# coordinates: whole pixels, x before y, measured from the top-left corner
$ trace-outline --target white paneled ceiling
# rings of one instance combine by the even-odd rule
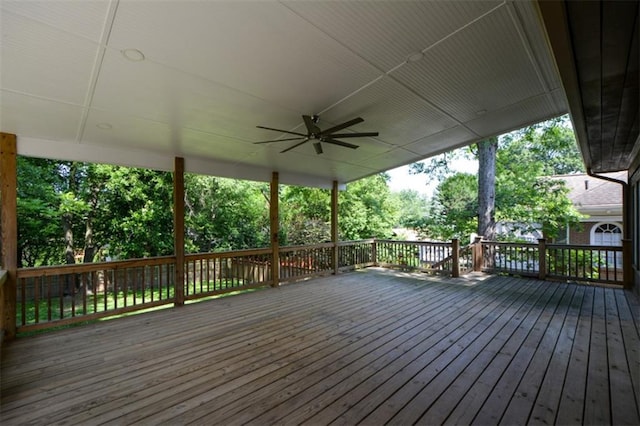
[[[334,179],[342,184],[567,112],[566,102],[534,3],[526,1],[241,1],[140,1],[136,0],[52,1],[1,1],[0,131],[18,134],[18,152],[26,155],[171,169],[174,157],[184,157],[187,171],[246,179],[269,180],[272,171],[279,171],[282,182],[328,187]],[[253,142],[288,136],[255,127],[259,125],[306,133],[301,116],[319,114],[321,130],[360,116],[366,120],[344,131],[379,132],[379,136],[348,139],[360,147],[354,150],[326,144],[318,156],[309,142],[285,153],[279,153],[296,141],[257,145]],[[131,61],[133,49],[143,54]]]

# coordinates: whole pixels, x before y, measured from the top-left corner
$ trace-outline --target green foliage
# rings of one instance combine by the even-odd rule
[[[211,177],[199,175],[187,174],[185,178],[185,229],[186,235],[185,242],[188,252],[200,252],[223,251],[234,249],[261,248],[269,245],[269,207],[268,203],[269,191],[268,184]]]
[[[171,173],[140,169],[104,165],[97,168],[96,173],[100,184],[98,209],[100,214],[95,222],[96,236],[102,243],[102,255],[120,259],[166,255],[173,254],[173,240],[172,236],[173,220],[172,208],[173,202],[173,186]]]
[[[397,225],[401,227],[410,228],[416,228],[421,225],[425,217],[429,211],[429,201],[427,197],[414,190],[401,190],[403,191],[392,193],[390,194],[391,201],[395,204],[398,211],[398,216]]]
[[[384,174],[378,174],[351,183],[347,186],[347,190],[340,194],[339,211],[339,235],[341,240],[356,240],[368,238],[389,238],[392,234],[393,225],[397,222],[398,209],[393,201],[387,184],[388,176]]]
[[[347,184],[346,190],[339,193],[338,221],[339,240],[355,240],[375,237],[386,238],[392,235],[392,229],[398,218],[398,204],[392,196],[387,184],[388,177],[384,174],[379,174]],[[280,210],[283,245],[298,245],[319,243],[329,241],[331,237],[331,210],[330,191],[321,189],[292,186],[282,188]]]
[[[496,220],[513,224],[515,229],[525,232],[540,224],[545,236],[553,238],[568,224],[577,224],[580,216],[566,196],[568,191],[561,180],[545,178],[550,175],[583,172],[583,167],[573,132],[566,116],[514,132],[501,138],[497,154],[496,169]],[[423,236],[436,239],[460,238],[464,240],[477,230],[477,182],[475,188],[470,176],[461,173],[451,174],[449,164],[451,158],[465,157],[475,152],[472,147],[462,149],[455,153],[427,164],[421,170],[445,176],[438,187],[432,201],[430,214],[418,228]],[[413,168],[417,172],[421,168]]]
[[[438,240],[449,240],[453,238],[458,238],[466,242],[470,234],[477,231],[477,176],[463,173],[459,173],[446,178],[437,188],[431,203],[429,214],[417,228],[420,235],[424,238]]]
[[[51,263],[59,263],[63,262],[61,223],[59,204],[59,199],[54,189],[60,187],[61,181],[58,171],[59,164],[54,161],[34,158],[18,157],[17,166],[17,177],[18,181],[17,194],[18,230],[18,259],[23,266],[37,266]]]
[[[321,189],[296,186],[284,186],[281,191],[280,198],[281,245],[300,245],[326,242],[331,240],[331,196],[330,191]]]
[[[172,173],[99,164],[71,163],[20,157],[18,168],[18,211],[20,258],[23,267],[65,263],[65,231],[72,233],[74,245],[70,247],[70,257],[86,261],[124,259],[168,255],[173,253],[173,178]],[[187,252],[204,252],[267,247],[270,243],[269,214],[269,184],[186,174],[185,179],[185,243]],[[392,226],[397,220],[397,206],[390,196],[385,175],[378,175],[351,184],[340,195],[340,234],[342,238],[353,239],[390,236]],[[330,191],[313,188],[282,186],[280,192],[281,245],[311,244],[330,240]]]
[[[576,173],[585,173],[584,167],[568,117],[564,116],[559,118],[534,125],[504,136],[501,141],[502,160],[530,163],[537,165],[540,176],[546,176]]]

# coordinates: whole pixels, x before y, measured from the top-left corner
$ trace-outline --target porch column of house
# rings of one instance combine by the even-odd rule
[[[184,304],[184,276],[185,254],[185,241],[184,237],[185,233],[184,219],[185,203],[184,176],[184,158],[176,157],[174,160],[174,174],[173,181],[174,203],[174,252],[176,260],[174,275],[175,287],[175,298],[174,302],[176,306],[180,306]]]
[[[338,257],[339,251],[338,244],[339,240],[338,229],[338,198],[339,194],[338,189],[338,181],[333,181],[331,196],[331,240],[333,244],[332,253],[332,258],[333,272],[336,276],[339,271],[339,266]]]
[[[16,135],[4,133],[0,133],[0,214],[1,248],[0,269],[4,270],[6,274],[4,283],[0,283],[0,339],[12,340],[16,334],[16,317],[17,289],[16,276],[18,263],[17,212],[17,158]]]
[[[272,259],[271,270],[272,286],[275,287],[279,286],[280,279],[279,240],[279,177],[278,172],[273,172],[270,187],[270,229],[271,241]]]

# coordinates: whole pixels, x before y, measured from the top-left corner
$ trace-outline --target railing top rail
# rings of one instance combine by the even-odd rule
[[[334,244],[330,242],[326,242],[328,243],[321,243],[310,245],[306,245],[288,246],[280,247],[280,251],[283,252],[301,250],[306,250],[320,248],[329,248],[334,246]]]
[[[506,246],[504,247],[510,246],[531,247],[537,247],[539,243],[523,242],[509,242],[493,241],[483,240],[482,239],[481,244],[485,245],[500,246]]]
[[[254,249],[236,250],[220,252],[216,252],[196,253],[185,254],[185,260],[204,259],[237,257],[270,254],[272,249],[268,248],[262,248],[260,249]]]
[[[587,245],[581,244],[583,245],[573,244],[546,244],[547,248],[560,249],[571,249],[594,250],[599,250],[618,251],[622,251],[622,246],[616,246],[594,245]]]
[[[61,275],[75,273],[90,272],[105,269],[114,269],[161,265],[162,264],[170,264],[175,262],[175,256],[163,256],[148,258],[131,259],[125,260],[102,262],[76,264],[49,266],[21,268],[17,268],[17,277],[22,278],[41,276]]]
[[[380,240],[370,239],[364,239],[362,240],[341,241],[336,244],[339,246],[347,246],[361,244],[371,244]]]
[[[400,244],[421,245],[444,246],[450,246],[453,244],[450,242],[422,241],[414,241],[394,240],[380,239],[376,239],[375,242],[380,243],[395,243]]]

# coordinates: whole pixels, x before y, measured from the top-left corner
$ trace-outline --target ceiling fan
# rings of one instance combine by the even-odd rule
[[[255,142],[253,144],[265,144],[277,142],[301,140],[280,152],[284,153],[291,150],[307,142],[312,140],[314,148],[317,154],[323,154],[322,142],[353,149],[359,146],[336,139],[337,138],[372,137],[378,136],[378,132],[340,133],[335,133],[339,131],[364,121],[362,118],[358,117],[325,130],[322,130],[316,125],[319,120],[319,115],[308,116],[310,115],[302,115],[307,130],[307,134],[261,126],[257,126],[258,128],[290,134],[295,135],[297,137],[285,138]]]

